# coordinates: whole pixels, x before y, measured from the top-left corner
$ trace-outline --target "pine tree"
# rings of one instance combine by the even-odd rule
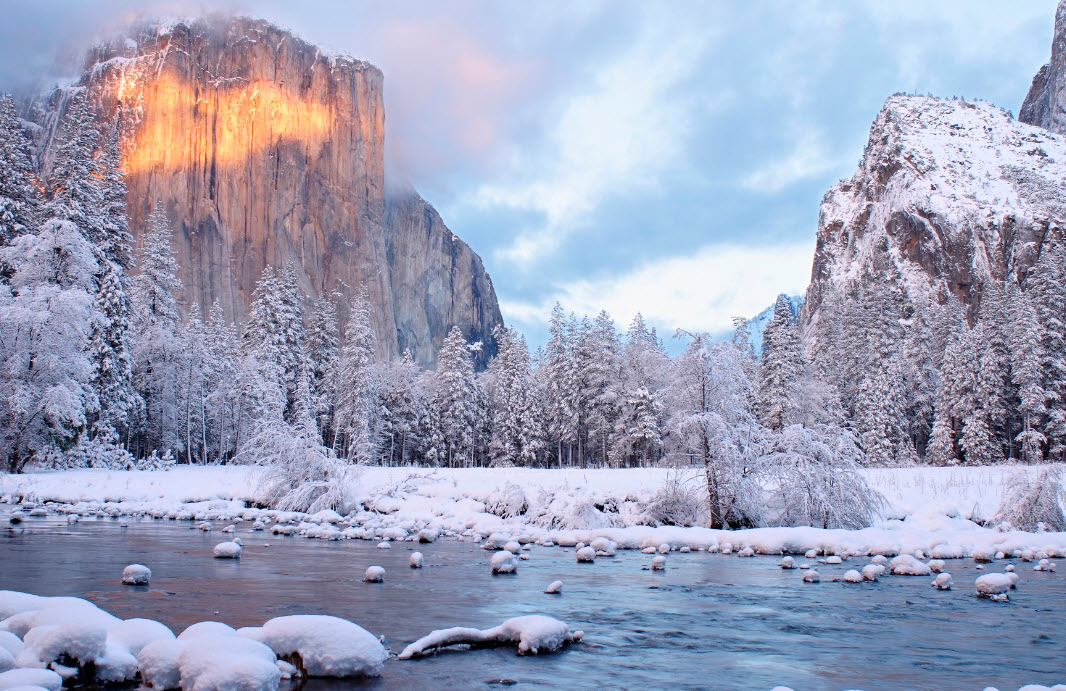
[[[345,334],[345,340],[341,353],[336,407],[335,432],[338,438],[333,445],[339,454],[348,458],[350,462],[367,463],[376,458],[376,450],[380,420],[378,399],[378,385],[375,368],[374,333],[371,324],[370,304],[364,288],[356,296],[351,308]]]
[[[1040,430],[1045,412],[1045,396],[1041,379],[1040,329],[1036,313],[1028,297],[1013,283],[1007,297],[1010,304],[1012,327],[1009,331],[1008,345],[1010,353],[1011,379],[1018,391],[1018,402],[1019,432],[1016,438],[1022,460],[1028,463],[1038,463],[1043,457],[1043,449],[1046,439]]]
[[[1066,246],[1059,241],[1045,247],[1037,263],[1027,278],[1028,290],[1032,293],[1041,332],[1040,351],[1042,358],[1041,364],[1044,394],[1045,420],[1043,432],[1046,438],[1049,458],[1061,460],[1066,452]]]
[[[299,373],[305,361],[303,314],[303,297],[299,290],[298,273],[294,262],[288,261],[280,271],[271,266],[265,267],[253,293],[253,298],[243,338],[249,343],[249,349],[272,361],[285,401],[285,414],[288,420],[293,415]]]
[[[440,446],[437,450],[440,459],[450,468],[460,464],[468,466],[473,464],[478,431],[483,413],[478,408],[479,393],[476,387],[471,355],[461,331],[454,326],[446,338],[439,352],[431,408]]]
[[[0,95],[0,246],[7,244],[17,236],[33,232],[37,226],[40,202],[38,181],[28,156],[29,144],[23,132],[21,121],[16,111],[13,98],[6,95]]]
[[[94,155],[101,137],[95,125],[95,116],[85,93],[81,92],[74,99],[68,111],[63,137],[56,151],[55,161],[50,178],[51,198],[44,207],[45,217],[70,221],[97,247],[103,246],[107,239],[104,197],[100,165]]]
[[[426,403],[424,393],[420,385],[420,372],[409,351],[405,350],[402,357],[390,363],[380,380],[381,385],[382,435],[382,458],[390,465],[405,465],[421,451],[422,440],[421,435],[423,421],[426,415]]]
[[[797,383],[804,372],[803,356],[799,339],[794,327],[791,304],[787,296],[783,294],[778,297],[772,318],[763,333],[763,345],[757,408],[760,422],[770,430],[779,430],[790,424]]]
[[[563,446],[570,447],[577,439],[576,414],[572,407],[573,400],[571,374],[572,370],[571,359],[574,348],[572,330],[561,305],[557,302],[553,308],[550,320],[550,336],[545,348],[544,357],[540,366],[544,372],[545,402],[545,415],[547,423],[547,433],[551,443],[555,446],[557,464],[562,467],[565,457]]]
[[[125,271],[129,270],[132,264],[132,248],[133,240],[130,230],[126,204],[127,188],[121,158],[118,125],[116,124],[108,131],[101,160],[102,234],[96,244],[106,258]]]
[[[339,371],[339,333],[337,319],[337,307],[332,296],[322,295],[315,301],[311,311],[307,334],[307,354],[309,365],[309,389],[313,404],[314,414],[324,439],[332,439],[333,414],[336,397],[336,388]]]
[[[532,465],[537,461],[542,445],[537,412],[530,399],[533,394],[532,377],[529,353],[524,341],[513,329],[499,326],[493,331],[497,346],[497,355],[490,364],[489,371],[494,380],[489,396],[491,412],[491,438],[489,444],[489,455],[494,465]]]
[[[131,423],[131,416],[140,403],[133,385],[132,359],[129,346],[129,334],[131,322],[131,304],[124,287],[121,268],[106,260],[101,262],[103,269],[95,294],[94,303],[96,315],[94,319],[88,347],[94,370],[92,384],[100,404],[100,411],[93,424],[93,435],[114,440]]]
[[[238,409],[240,397],[239,376],[239,342],[235,325],[227,320],[220,304],[216,299],[211,308],[205,336],[208,365],[207,372],[207,408],[206,421],[208,442],[205,456],[217,462],[224,462],[236,453],[236,437]]]

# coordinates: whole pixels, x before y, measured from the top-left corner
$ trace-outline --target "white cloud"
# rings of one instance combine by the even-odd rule
[[[642,36],[633,42],[624,55],[614,57],[596,70],[588,88],[572,96],[546,125],[546,139],[517,153],[504,182],[482,184],[466,202],[481,209],[506,208],[535,213],[545,219],[542,225],[521,229],[509,245],[498,251],[498,256],[524,265],[551,255],[568,235],[580,229],[605,198],[657,187],[659,175],[683,164],[686,140],[693,128],[693,112],[706,107],[706,97],[680,96],[671,92],[693,74],[712,37],[709,29],[695,23],[653,21],[650,16]]]
[[[810,129],[805,129],[795,140],[792,150],[782,157],[771,160],[743,178],[741,182],[744,187],[753,191],[769,194],[775,194],[792,185],[809,179],[822,176],[834,170],[838,171],[846,169],[847,162],[843,157],[830,153],[822,135]]]
[[[691,254],[656,259],[625,274],[580,281],[559,286],[542,300],[534,303],[501,299],[501,309],[507,322],[530,326],[545,323],[556,300],[568,311],[592,315],[605,308],[620,325],[627,325],[638,311],[666,337],[677,328],[714,332],[730,329],[733,316],[753,316],[772,303],[779,293],[799,294],[809,282],[813,253],[813,239],[803,242],[755,247],[726,244],[708,245]]]

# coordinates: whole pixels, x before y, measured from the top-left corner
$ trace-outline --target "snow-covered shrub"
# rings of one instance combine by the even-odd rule
[[[505,519],[513,518],[525,514],[530,507],[524,490],[515,483],[507,482],[501,487],[495,488],[484,501],[486,513],[492,514]]]
[[[1063,470],[1061,465],[1051,465],[1036,473],[1023,469],[1012,475],[1008,481],[1008,487],[995,518],[996,522],[1008,522],[1013,528],[1028,531],[1048,530],[1053,531],[1066,531],[1066,491],[1064,491]]]
[[[885,504],[884,498],[869,486],[857,472],[862,455],[852,434],[843,428],[830,425],[807,427],[792,424],[773,437],[769,452],[763,460],[779,513],[777,524],[788,526],[805,525],[829,529],[856,529],[868,527],[879,514]]]
[[[113,439],[102,435],[90,440],[85,437],[67,454],[66,465],[72,467],[100,468],[114,470],[123,470],[140,469],[139,464],[131,454]]]
[[[246,443],[236,459],[240,462],[263,466],[257,481],[257,499],[261,504],[278,510],[314,513],[328,509],[347,514],[354,503],[351,488],[358,476],[357,466],[352,466],[337,458],[331,449],[324,446],[316,424],[307,412],[297,412],[295,424],[291,425],[278,417],[261,421],[253,437]],[[306,380],[300,389],[306,390]]]
[[[662,486],[658,489],[645,510],[645,521],[652,526],[669,525],[690,526],[698,524],[705,510],[702,494],[694,478],[678,470],[672,470],[667,475]]]

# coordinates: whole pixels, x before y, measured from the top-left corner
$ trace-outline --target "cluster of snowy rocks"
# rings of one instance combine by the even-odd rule
[[[166,625],[150,619],[119,619],[86,600],[72,597],[45,597],[14,591],[0,591],[0,689],[60,691],[63,686],[139,681],[152,689],[276,691],[282,680],[299,677],[379,677],[390,654],[380,639],[349,620],[323,615],[293,615],[274,618],[257,627],[234,628],[217,621],[195,623],[176,636]],[[448,645],[516,645],[519,654],[535,654],[554,651],[583,637],[582,631],[572,632],[566,623],[541,614],[516,617],[488,630],[457,628],[435,631],[406,647],[399,657],[405,659],[420,656]]]

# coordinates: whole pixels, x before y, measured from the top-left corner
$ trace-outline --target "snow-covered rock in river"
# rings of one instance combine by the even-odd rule
[[[364,582],[373,583],[384,583],[385,569],[380,566],[371,566],[366,569],[363,580]]]
[[[818,572],[814,570],[807,570],[803,576],[803,582],[810,583],[816,583],[820,582],[820,576]]]
[[[1013,582],[1007,573],[991,573],[983,575],[976,579],[975,584],[978,595],[992,599],[1001,600],[1007,599],[1007,593],[1013,587]]]
[[[508,541],[503,547],[504,550],[512,552],[514,554],[518,554],[521,550],[521,545],[516,541]]]
[[[945,562],[940,559],[934,559],[926,563],[932,573],[939,573],[943,571],[945,567]]]
[[[215,558],[239,559],[242,551],[242,546],[234,541],[220,543],[215,546],[213,552]]]
[[[665,556],[659,555],[652,558],[651,569],[655,571],[660,571],[665,570],[666,566],[666,560]]]
[[[595,552],[597,557],[606,557],[615,556],[617,544],[610,539],[601,536],[593,539],[589,545]]]
[[[61,691],[64,679],[57,673],[48,669],[24,668],[10,670],[0,674],[0,689],[12,691],[19,689],[27,690],[46,689],[50,691]]]
[[[844,575],[842,580],[847,583],[860,583],[865,580],[862,575],[859,571],[852,569],[854,570],[848,570]]]
[[[951,574],[944,572],[940,572],[934,580],[932,581],[931,586],[941,590],[947,590],[951,589],[952,579]]]
[[[516,573],[517,568],[513,553],[505,550],[499,550],[491,557],[491,572],[494,574],[503,574]]]
[[[406,647],[399,655],[399,659],[409,659],[451,645],[494,646],[516,644],[518,654],[537,654],[555,651],[567,644],[582,640],[582,631],[571,632],[567,624],[554,618],[542,615],[527,615],[509,619],[498,626],[484,630],[459,627],[434,631]]]
[[[586,546],[581,548],[576,551],[576,560],[580,563],[594,563],[596,556],[596,551],[591,547]]]
[[[790,556],[786,556],[781,559],[780,566],[783,569],[796,569],[796,564],[794,558]]]
[[[279,657],[297,667],[304,676],[324,677],[379,676],[388,654],[378,639],[360,626],[341,618],[318,615],[294,615],[271,619],[261,627],[242,628],[238,631],[240,635],[265,644]]]
[[[910,555],[902,554],[893,558],[889,563],[889,573],[896,575],[921,576],[927,576],[931,574],[931,570],[929,566]]]
[[[747,558],[754,557],[755,553],[751,547],[746,547],[742,549],[737,553],[737,557]]]
[[[864,566],[861,572],[863,580],[873,582],[878,580],[885,570],[885,566],[880,564],[869,564]]]
[[[123,584],[134,585],[145,585],[149,584],[152,575],[149,568],[140,564],[133,564],[124,568],[121,579]]]
[[[549,585],[544,592],[547,594],[561,594],[563,583],[561,580],[556,580],[549,584]]]
[[[424,564],[424,558],[422,552],[416,551],[411,553],[409,561],[411,568],[422,568]]]

